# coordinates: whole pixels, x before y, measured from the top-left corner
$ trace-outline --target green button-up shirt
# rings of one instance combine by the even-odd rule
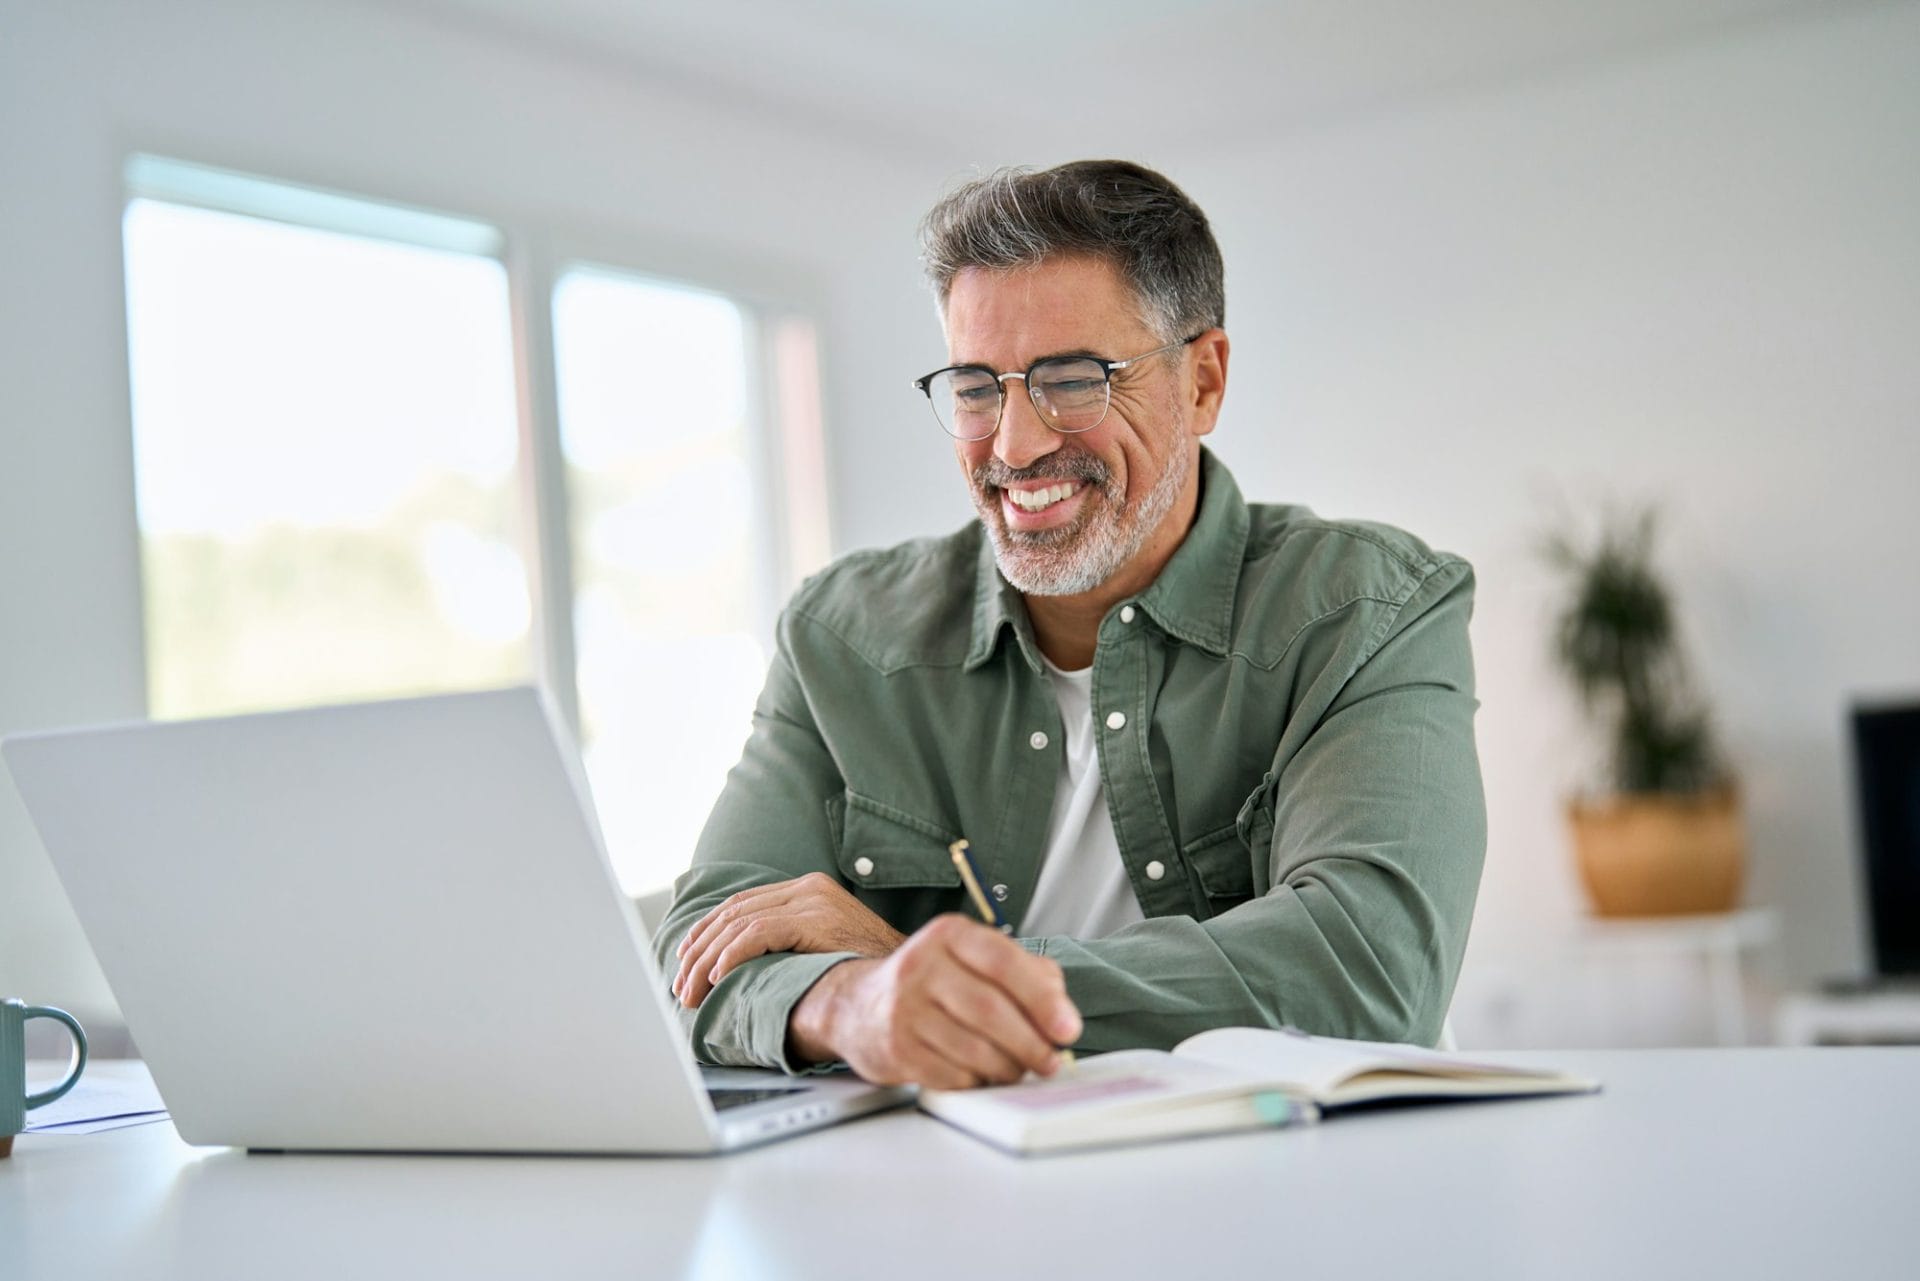
[[[1123,864],[1146,919],[1103,938],[1024,937],[1021,944],[1058,962],[1085,1025],[1080,1050],[1169,1046],[1208,1027],[1290,1025],[1319,1034],[1429,1043],[1439,1036],[1466,941],[1485,848],[1484,802],[1471,725],[1476,704],[1468,637],[1473,581],[1470,566],[1386,525],[1321,520],[1301,506],[1247,505],[1225,467],[1203,450],[1201,500],[1193,527],[1150,588],[1109,611],[1099,629],[1092,685],[1101,780]],[[985,530],[976,521],[951,536],[849,555],[803,585],[786,608],[750,737],[681,878],[654,945],[667,976],[683,933],[734,891],[824,871],[897,929],[910,933],[939,913],[969,910],[947,846],[965,836],[1006,920],[1023,919],[1040,871],[1066,735],[1021,596],[999,575]],[[849,953],[775,954],[738,966],[683,1021],[699,1060],[800,1070],[786,1055],[788,1014],[810,986]]]

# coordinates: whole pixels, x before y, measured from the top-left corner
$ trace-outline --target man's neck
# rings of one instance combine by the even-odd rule
[[[1068,596],[1023,595],[1037,644],[1047,659],[1062,670],[1077,671],[1093,664],[1100,625],[1109,610],[1118,602],[1138,595],[1153,583],[1194,525],[1199,505],[1199,488],[1197,477],[1140,553],[1107,580],[1089,592]]]
[[[1025,597],[1037,644],[1047,659],[1063,671],[1076,671],[1090,666],[1094,658],[1099,624],[1115,599],[1089,594],[1073,597]]]

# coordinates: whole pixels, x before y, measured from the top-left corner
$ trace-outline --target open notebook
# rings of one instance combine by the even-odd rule
[[[1092,1057],[1050,1079],[1034,1077],[1013,1085],[956,1091],[922,1090],[918,1106],[936,1117],[1008,1151],[1025,1154],[1296,1124],[1318,1119],[1322,1113],[1368,1103],[1528,1096],[1598,1091],[1599,1083],[1561,1073],[1402,1045],[1317,1037],[1290,1030],[1227,1028],[1201,1033],[1180,1043],[1171,1053],[1153,1050],[1121,1051]]]

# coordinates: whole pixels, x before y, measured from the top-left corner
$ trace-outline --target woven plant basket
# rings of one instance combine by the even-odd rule
[[[1739,898],[1745,858],[1745,839],[1736,790],[1729,787],[1696,794],[1625,794],[1569,802],[1568,813],[1581,875],[1596,914],[1609,917],[1711,913],[1732,910]]]

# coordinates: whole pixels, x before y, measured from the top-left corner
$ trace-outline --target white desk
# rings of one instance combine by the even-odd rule
[[[1920,1177],[1920,1048],[1567,1052],[1525,1057],[1599,1075],[1608,1088],[1599,1096],[1384,1112],[1344,1117],[1313,1128],[1019,1161],[914,1113],[893,1113],[725,1158],[659,1159],[268,1156],[186,1147],[166,1124],[87,1137],[22,1136],[0,1171],[0,1274],[8,1278],[577,1278],[1136,1278],[1219,1281],[1241,1278],[1688,1278],[1911,1278],[1920,1273],[1920,1250],[1908,1224]]]

